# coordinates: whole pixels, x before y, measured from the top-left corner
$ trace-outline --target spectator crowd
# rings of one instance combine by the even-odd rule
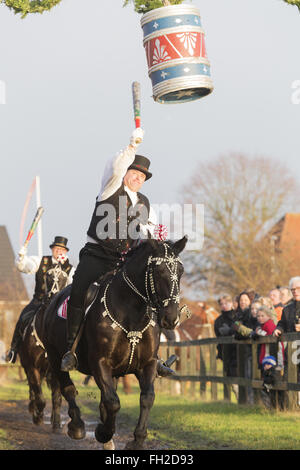
[[[266,296],[262,296],[251,288],[247,288],[234,298],[227,294],[223,295],[217,300],[222,314],[215,320],[214,328],[216,337],[231,336],[238,340],[249,339],[255,339],[266,336],[271,335],[280,339],[281,333],[300,332],[300,276],[290,278],[288,286],[279,286],[272,288]],[[264,385],[264,393],[269,395],[271,406],[274,400],[274,391],[270,392],[275,381],[280,375],[284,375],[286,368],[286,357],[284,345],[281,341],[277,343],[259,344],[257,359]],[[237,349],[236,344],[217,344],[217,358],[222,360],[225,375],[232,377],[237,377]],[[252,356],[251,345],[247,344],[244,365],[244,378],[252,378]],[[247,391],[248,402],[253,403],[253,391],[250,386]],[[233,387],[233,391],[237,394],[237,387]],[[279,398],[283,401],[283,393]]]

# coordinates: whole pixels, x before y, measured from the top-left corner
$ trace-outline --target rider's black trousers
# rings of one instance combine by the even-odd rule
[[[80,256],[80,260],[73,278],[72,287],[69,302],[70,305],[75,308],[83,308],[86,294],[88,289],[91,284],[99,279],[103,275],[117,268],[120,258],[114,257],[110,258],[104,255],[102,256],[101,248],[88,243],[81,251]]]

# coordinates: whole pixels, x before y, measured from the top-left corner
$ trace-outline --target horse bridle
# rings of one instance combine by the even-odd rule
[[[171,301],[179,305],[180,299],[179,279],[177,272],[177,265],[182,262],[179,257],[175,256],[173,253],[169,256],[168,251],[168,245],[164,242],[165,257],[154,257],[151,255],[148,257],[147,266],[145,273],[145,288],[146,296],[143,295],[129,278],[124,267],[122,274],[123,278],[129,287],[147,303],[153,311],[157,311],[158,308],[167,307]],[[169,297],[163,300],[159,300],[155,286],[153,264],[159,265],[164,263],[170,273],[170,278],[172,283]],[[148,291],[150,286],[150,292]]]
[[[145,286],[146,296],[143,295],[129,278],[124,267],[122,273],[124,280],[131,289],[144,300],[147,306],[147,311],[150,310],[149,321],[141,331],[129,331],[114,318],[108,308],[107,301],[107,294],[111,281],[107,284],[101,301],[104,305],[104,312],[102,312],[102,316],[104,317],[108,316],[112,322],[111,326],[113,329],[120,328],[126,335],[131,347],[129,362],[125,373],[127,373],[133,360],[134,353],[136,346],[142,338],[146,330],[150,327],[154,327],[156,323],[154,318],[158,308],[161,307],[165,307],[172,301],[179,304],[179,279],[177,273],[177,266],[178,262],[182,263],[180,259],[173,254],[171,255],[168,254],[168,247],[166,243],[164,243],[165,255],[164,257],[153,257],[151,254],[148,258],[145,276]],[[163,300],[161,306],[156,292],[154,279],[153,264],[159,265],[165,263],[171,275],[172,286],[169,298]],[[175,286],[177,290],[174,295]],[[151,293],[149,293],[149,283]]]

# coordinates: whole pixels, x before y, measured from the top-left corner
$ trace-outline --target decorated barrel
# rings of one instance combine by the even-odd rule
[[[161,103],[181,103],[195,100],[204,97],[213,91],[213,84],[211,79],[210,66],[206,53],[204,31],[202,27],[199,9],[191,5],[181,4],[158,8],[150,11],[142,16],[141,23],[144,35],[144,44],[148,65],[148,72],[152,83],[154,100]]]

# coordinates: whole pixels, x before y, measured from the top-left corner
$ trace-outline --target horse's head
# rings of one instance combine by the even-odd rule
[[[151,253],[148,259],[146,270],[146,291],[152,307],[156,309],[159,326],[166,329],[174,329],[179,322],[180,314],[179,306],[180,296],[180,279],[184,271],[182,263],[179,257],[179,253],[184,249],[188,239],[185,235],[183,238],[174,243],[170,242],[160,242],[156,240],[149,240],[148,242],[152,248]]]

